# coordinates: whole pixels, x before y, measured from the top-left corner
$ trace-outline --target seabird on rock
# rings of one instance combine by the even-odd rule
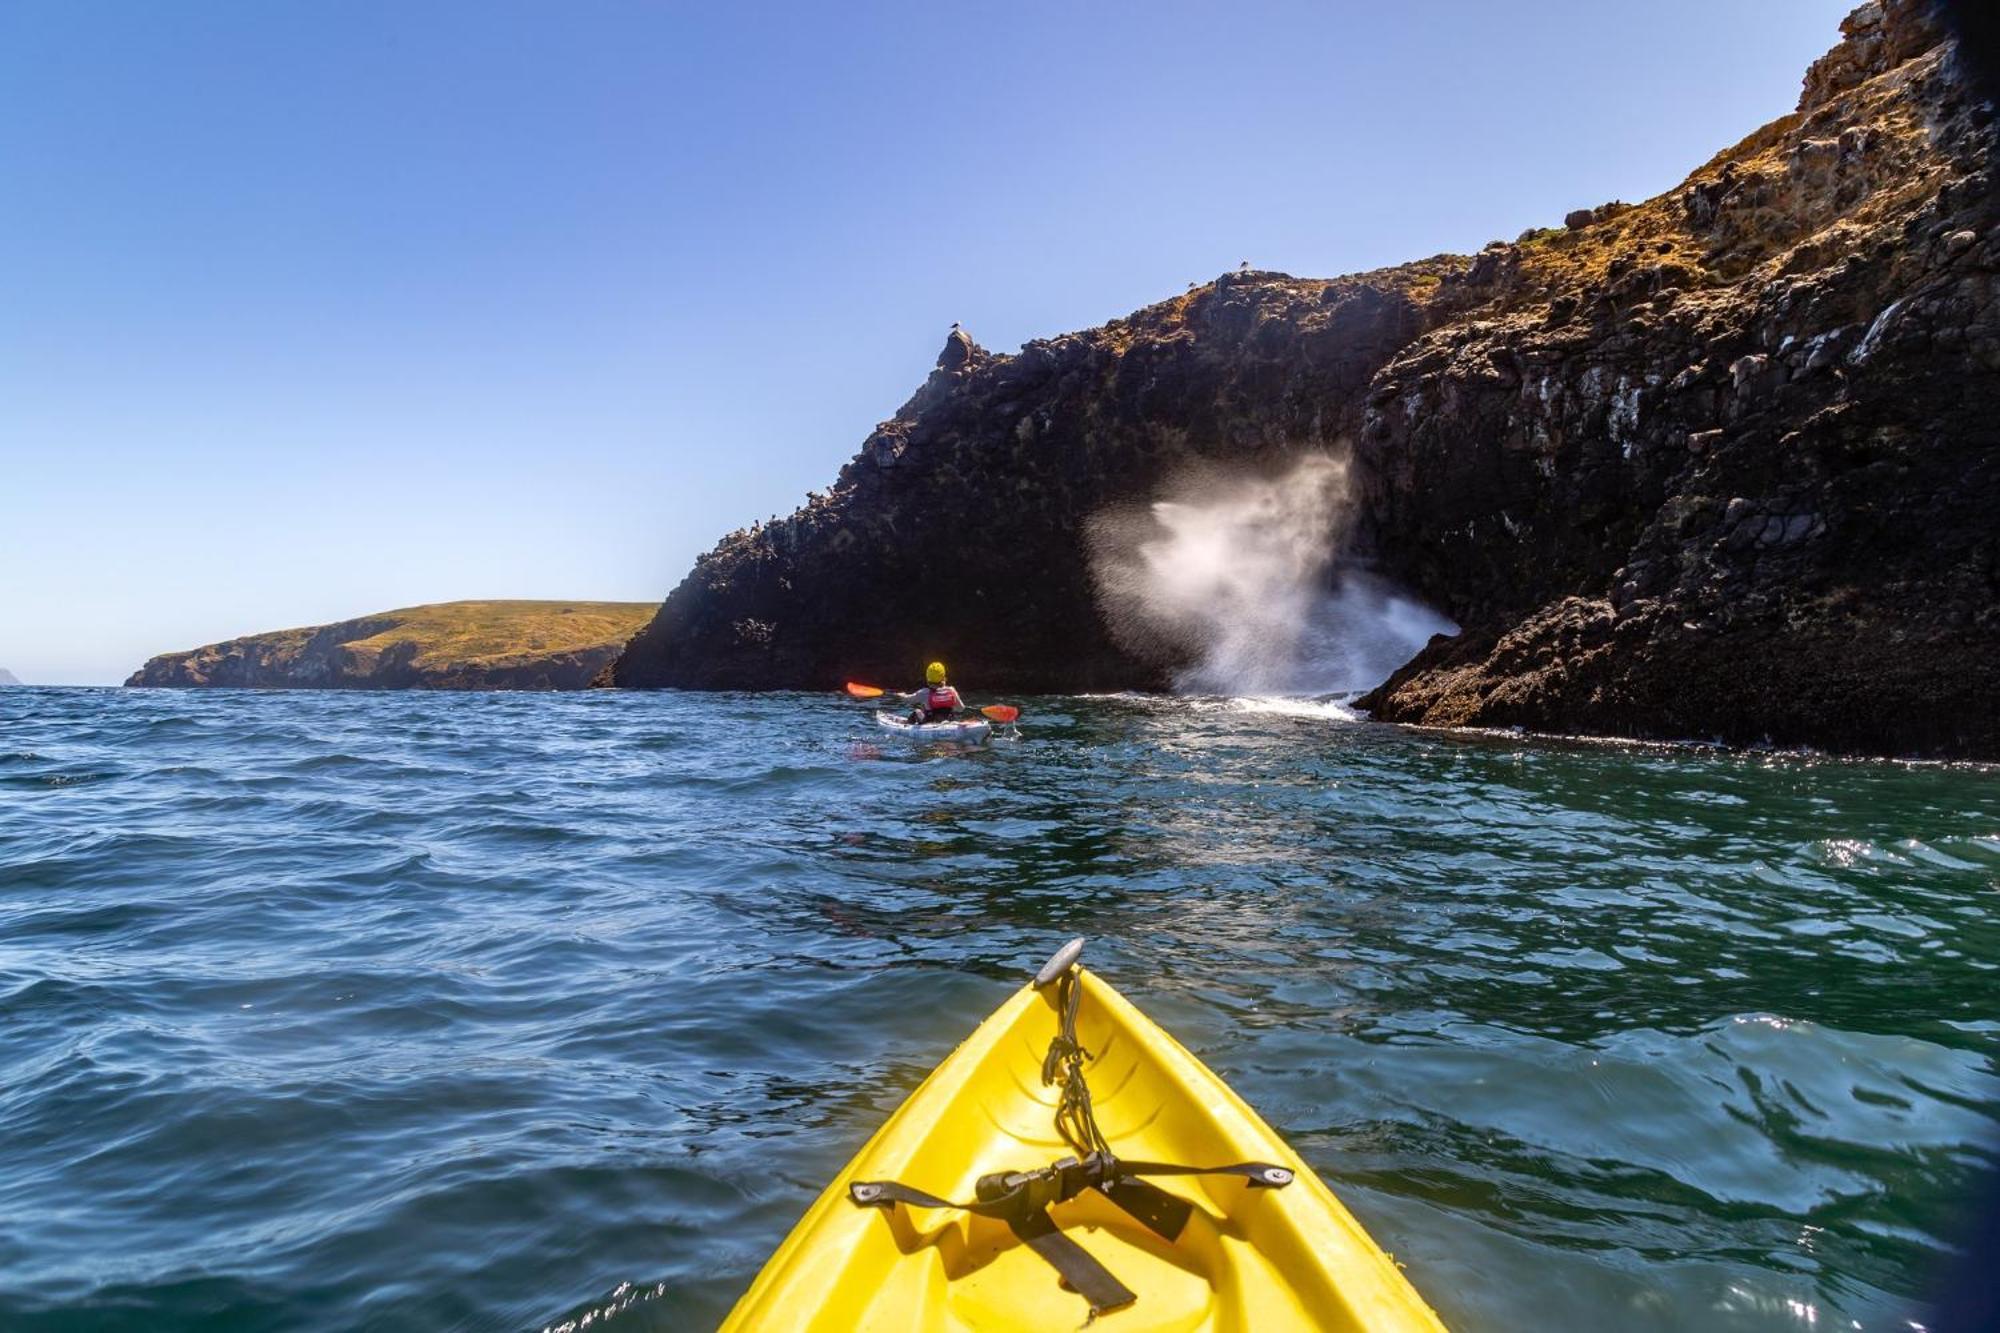
[[[957,370],[965,365],[972,359],[976,345],[956,321],[950,330],[943,350],[940,354],[937,363],[940,368],[951,371]]]

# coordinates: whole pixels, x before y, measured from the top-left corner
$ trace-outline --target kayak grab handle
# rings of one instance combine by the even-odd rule
[[[1085,945],[1085,938],[1080,936],[1072,939],[1060,948],[1036,973],[1033,985],[1038,989],[1046,987],[1070,971],[1077,961]]]

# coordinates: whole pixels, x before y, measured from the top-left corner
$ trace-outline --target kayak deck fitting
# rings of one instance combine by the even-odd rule
[[[819,1197],[738,1302],[724,1328],[1052,1330],[1104,1318],[1111,1330],[1322,1329],[1442,1331],[1442,1324],[1392,1262],[1300,1158],[1216,1076],[1107,984],[1075,964],[1083,942],[1076,939],[986,1021],[923,1082]]]

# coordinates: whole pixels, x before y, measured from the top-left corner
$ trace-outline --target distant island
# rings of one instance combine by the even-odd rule
[[[14,674],[4,668],[0,668],[0,687],[19,686],[23,684]]]
[[[653,603],[498,600],[449,602],[393,610],[327,625],[274,631],[153,657],[125,682],[127,686],[358,689],[582,689],[617,657],[627,641],[659,608]]]

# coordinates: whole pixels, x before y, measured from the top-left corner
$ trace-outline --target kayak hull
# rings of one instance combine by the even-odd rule
[[[970,719],[918,724],[885,712],[877,712],[875,717],[878,724],[899,738],[924,743],[984,744],[991,737],[993,725],[984,719]]]
[[[1223,1082],[1107,984],[1080,970],[1079,1041],[1094,1057],[1085,1065],[1098,1120],[1120,1158],[1203,1165],[1262,1160],[1296,1172],[1289,1187],[1256,1189],[1235,1176],[1172,1176],[1153,1183],[1194,1206],[1178,1240],[1163,1240],[1093,1189],[1048,1209],[1050,1218],[1137,1295],[1136,1302],[1098,1317],[1107,1333],[1211,1329],[1443,1330],[1441,1323],[1393,1263],[1303,1161]],[[853,1181],[895,1180],[946,1199],[970,1199],[985,1172],[1040,1168],[1071,1152],[1053,1125],[1058,1092],[1041,1081],[1042,1060],[1058,1027],[1052,989],[1025,988],[1008,1001],[931,1074],[830,1184],[744,1294],[723,1328],[1047,1330],[1080,1326],[1090,1310],[1002,1221],[951,1210],[863,1208],[846,1193]]]

